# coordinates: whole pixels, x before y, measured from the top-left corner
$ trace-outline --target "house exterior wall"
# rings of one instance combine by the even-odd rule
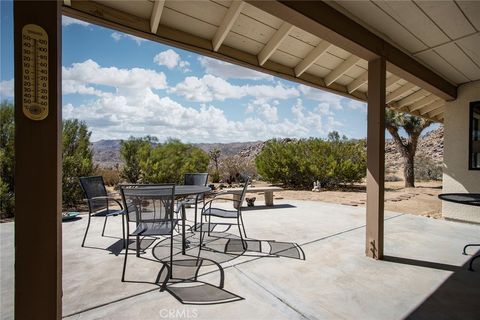
[[[444,141],[443,193],[480,193],[480,170],[468,170],[469,144],[469,118],[470,102],[475,101],[480,101],[480,81],[477,81],[463,85],[458,88],[458,97],[455,101],[447,102],[444,121],[444,131],[445,129]],[[480,223],[480,207],[457,204],[445,201],[442,201],[442,210],[444,218]]]

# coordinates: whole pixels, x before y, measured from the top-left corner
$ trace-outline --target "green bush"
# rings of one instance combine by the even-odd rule
[[[208,154],[202,150],[190,144],[184,144],[180,140],[170,139],[162,144],[153,145],[157,140],[151,137],[141,138],[135,138],[131,137],[128,141],[122,142],[121,155],[125,163],[122,172],[122,177],[133,183],[182,183],[184,179],[184,174],[190,172],[206,172],[210,159]]]
[[[63,125],[62,153],[63,159],[62,186],[62,198],[63,206],[65,210],[76,207],[80,203],[84,196],[79,183],[79,177],[93,175],[94,169],[92,155],[92,151],[90,147],[90,138],[91,134],[85,122],[75,119],[70,120],[64,120]]]
[[[95,170],[95,175],[98,175],[103,177],[105,185],[110,186],[116,187],[121,181],[120,169],[116,168],[103,168],[97,167]]]
[[[120,174],[123,179],[130,183],[137,183],[141,182],[142,178],[142,173],[141,162],[145,161],[149,158],[152,151],[152,145],[158,141],[157,138],[149,136],[140,138],[130,137],[129,140],[121,142],[120,153],[121,159],[123,160],[124,164]]]
[[[0,217],[10,217],[14,215],[14,111],[13,104],[6,101],[3,101],[0,105]]]
[[[334,187],[362,181],[366,174],[366,154],[363,142],[352,141],[345,138],[341,139],[337,135],[331,134],[329,140],[315,139],[316,138],[284,141],[280,140],[269,140],[255,160],[258,172],[263,179],[290,187],[299,188],[311,188],[314,181],[319,181],[323,187]]]

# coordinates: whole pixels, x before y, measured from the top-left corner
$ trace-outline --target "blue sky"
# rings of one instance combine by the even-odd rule
[[[168,46],[127,35],[122,33],[69,18],[63,17],[62,69],[63,83],[62,109],[64,118],[76,118],[86,121],[92,133],[92,140],[126,138],[133,136],[155,135],[162,141],[168,137],[174,137],[186,142],[222,142],[264,140],[275,137],[326,137],[329,131],[335,130],[352,138],[364,138],[366,134],[366,104],[319,90]],[[13,50],[12,1],[1,1],[1,47],[0,94],[2,99],[13,99]]]

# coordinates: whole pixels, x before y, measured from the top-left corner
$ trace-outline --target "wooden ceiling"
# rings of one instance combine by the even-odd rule
[[[251,68],[363,101],[367,100],[367,61],[341,48],[257,8],[249,3],[238,1],[204,0],[191,1],[155,0],[119,1],[71,1],[64,1],[64,14],[153,40]],[[480,50],[474,51],[480,42],[474,40],[479,37],[477,27],[469,19],[467,13],[459,11],[462,6],[455,4],[452,8],[445,6],[444,12],[426,3],[419,5],[406,1],[392,5],[353,1],[347,2],[342,1],[333,5],[361,23],[366,20],[372,23],[367,27],[379,35],[378,29],[384,31],[381,35],[420,60],[454,84],[458,84],[479,79],[480,71],[478,57]],[[387,72],[387,103],[390,107],[441,122],[443,118],[445,100],[394,74]],[[455,11],[456,22],[446,22],[441,24],[449,10]],[[387,22],[385,10],[397,24]],[[469,18],[475,20],[478,10]],[[413,18],[409,19],[408,12],[414,12]],[[368,10],[372,6],[377,9]],[[445,64],[441,59],[449,61]]]

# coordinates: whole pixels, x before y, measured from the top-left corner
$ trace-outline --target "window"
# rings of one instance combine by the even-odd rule
[[[469,170],[480,170],[480,101],[470,102],[470,114],[469,147]]]

